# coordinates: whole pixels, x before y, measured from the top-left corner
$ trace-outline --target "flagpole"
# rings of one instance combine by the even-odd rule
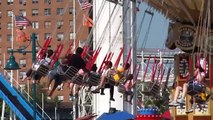
[[[73,16],[73,28],[74,38],[73,36],[74,40],[73,38],[74,42],[73,40],[74,44],[74,50],[76,47],[76,29],[75,31],[76,27],[75,24],[76,20],[74,19],[76,19],[75,12],[76,11],[75,8],[76,10],[75,3],[77,1],[73,0],[73,13],[74,11]],[[72,117],[73,119],[77,119],[77,116],[78,118],[76,111],[77,113],[76,107],[76,103],[78,102],[74,102],[73,105],[73,112]],[[75,88],[73,89],[74,91],[73,92],[75,93]],[[71,90],[71,92],[72,92],[72,91]]]
[[[14,38],[13,34],[14,36],[14,30],[13,32],[14,28],[14,23],[13,18],[14,20],[14,15],[12,11],[12,33],[11,40],[12,38],[11,45],[11,49],[15,48],[14,47],[13,38]]]
[[[14,20],[13,22],[14,17],[13,10],[12,12],[11,18],[12,22],[12,26],[11,31],[12,29],[11,34],[11,49],[12,51],[14,47],[13,40],[14,36],[13,38],[14,32],[13,33],[14,25]],[[13,86],[13,70],[11,70],[10,78],[11,86],[12,88]],[[12,109],[10,109],[10,120],[12,120],[12,118],[13,114]]]

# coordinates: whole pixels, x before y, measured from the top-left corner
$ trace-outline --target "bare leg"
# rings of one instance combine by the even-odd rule
[[[179,86],[177,86],[175,91],[175,95],[174,96],[173,101],[177,101],[178,97],[180,93],[180,92],[183,88]]]
[[[61,84],[61,81],[58,80],[57,82],[57,79],[56,79],[53,87],[48,96],[50,96],[51,97],[53,93],[58,86],[59,85]]]
[[[184,99],[185,99],[186,93],[187,95],[187,89],[188,85],[189,84],[185,83],[183,85],[183,93],[181,98]]]
[[[98,87],[98,88],[102,88],[105,82],[105,78],[107,77],[103,76],[101,77],[101,81]]]
[[[75,86],[75,90],[74,95],[78,95],[79,92],[81,88],[81,86],[76,84]]]
[[[92,93],[99,93],[101,88],[103,88],[103,86],[105,83],[105,76],[102,76],[101,79],[99,86],[94,90],[93,89]],[[102,91],[103,91],[103,90],[102,89]]]
[[[75,84],[71,82],[70,83],[70,95],[72,96],[74,94],[73,89]]]

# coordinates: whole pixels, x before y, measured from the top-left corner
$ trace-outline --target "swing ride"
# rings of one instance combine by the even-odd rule
[[[187,93],[185,101],[191,101],[180,105],[172,109],[172,115],[174,119],[191,119],[189,120],[198,119],[212,119],[211,111],[212,107],[212,70],[212,52],[211,47],[212,49],[211,30],[212,21],[211,17],[212,5],[212,0],[203,1],[205,0],[171,0],[163,0],[159,1],[153,0],[146,1],[144,1],[154,8],[154,9],[162,14],[171,21],[169,26],[168,37],[165,44],[167,48],[172,49],[178,48],[185,52],[184,54],[179,54],[175,56],[176,86],[180,86],[188,84]],[[202,66],[203,73],[199,69],[199,73],[204,74],[204,83],[196,83],[197,80],[199,80],[199,77],[194,77],[194,70],[198,66]],[[206,59],[205,66],[203,63],[199,63],[201,54],[204,54],[204,59]],[[173,92],[173,97],[175,97],[175,92]],[[190,78],[189,74],[192,76]]]
[[[195,1],[191,0],[172,0],[174,1],[164,0],[159,1],[153,0],[147,0],[135,2],[131,0],[118,1],[104,0],[93,1],[94,7],[93,20],[94,22],[89,34],[87,43],[81,46],[83,50],[81,57],[86,63],[85,68],[78,69],[71,65],[66,65],[66,69],[59,74],[60,78],[66,79],[62,83],[70,85],[75,84],[73,93],[77,93],[70,96],[73,108],[71,114],[74,120],[82,116],[95,113],[99,116],[114,107],[118,110],[136,114],[136,120],[160,120],[163,118],[171,119],[164,115],[172,113],[170,117],[176,120],[183,119],[205,119],[209,120],[212,119],[211,111],[212,105],[212,70],[211,29],[209,29],[211,25],[210,13],[212,4],[210,0],[205,1],[199,0]],[[154,9],[158,11],[170,20],[168,35],[165,45],[168,49],[157,49],[147,50],[146,45],[150,32],[154,14]],[[71,61],[77,44],[71,41],[67,50],[63,51],[65,44],[60,43],[55,50],[49,65],[37,64],[32,69],[43,77],[47,76],[49,72],[57,68],[56,63],[62,55],[68,56]],[[169,106],[170,101],[176,96],[175,88],[184,89],[183,85],[187,85],[186,91],[186,95],[183,99],[185,103],[179,102],[177,106]],[[49,46],[54,38],[48,38],[37,54],[36,61],[39,63],[45,56]],[[144,12],[142,18],[139,20],[140,24],[136,27],[136,14],[135,8],[140,6],[141,3],[146,3],[150,6]],[[149,19],[148,26],[144,36],[140,50],[136,49],[137,42],[140,38],[141,32],[145,19]],[[131,85],[126,84],[128,74],[133,74]],[[198,74],[194,75],[194,68],[201,67],[203,71]],[[130,97],[134,95],[133,101],[125,101],[126,96]],[[198,82],[203,73],[205,73],[203,81],[205,83]],[[202,64],[200,54],[204,54],[205,62]],[[107,69],[109,62],[112,62],[112,67]],[[99,96],[100,89],[110,89],[101,92]],[[91,92],[97,88],[98,92]],[[104,79],[105,72],[107,73],[106,78]],[[127,87],[130,87],[130,91],[127,91]],[[131,91],[133,94],[126,94]],[[124,68],[129,65],[128,69]],[[63,91],[56,91],[59,93]]]

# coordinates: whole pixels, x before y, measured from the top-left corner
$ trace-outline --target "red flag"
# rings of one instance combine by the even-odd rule
[[[83,26],[92,27],[93,25],[93,20],[90,18],[88,17],[90,16],[84,15],[83,16]]]
[[[30,37],[26,35],[22,30],[18,29],[16,29],[16,41],[21,42],[25,42],[31,40],[28,38]]]

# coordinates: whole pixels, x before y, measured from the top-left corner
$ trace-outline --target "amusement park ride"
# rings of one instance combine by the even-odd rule
[[[189,78],[188,73],[193,76],[193,70],[197,65],[197,61],[199,61],[199,55],[203,53],[207,61],[205,67],[206,76],[205,79],[206,84],[205,85],[205,94],[210,96],[207,97],[211,98],[212,86],[212,43],[211,45],[212,39],[212,32],[211,28],[212,24],[212,17],[211,13],[213,4],[211,0],[203,1],[205,0],[195,0],[197,1],[191,0],[162,0],[158,1],[152,0],[145,0],[146,4],[147,3],[170,20],[168,36],[166,43],[166,48],[173,49],[178,48],[185,52],[185,53],[175,55],[175,72],[176,86],[178,85],[182,86]],[[181,105],[172,109],[172,115],[174,119],[181,120],[192,120],[205,119],[212,120],[212,103],[211,99],[199,101],[201,100],[196,97],[201,93],[195,90],[199,88],[192,88],[194,89],[188,88],[188,94],[186,98],[186,105]],[[192,98],[195,97],[197,105],[196,109],[191,113],[187,114],[186,110],[187,111],[190,107],[190,98]]]
[[[106,1],[96,0],[93,4],[97,6],[94,9],[94,21],[96,21],[95,27],[100,24],[94,31],[92,28],[93,36],[93,48],[90,46],[82,46],[83,52],[81,56],[86,62],[86,68],[88,72],[84,74],[80,74],[78,70],[71,65],[61,75],[69,79],[73,83],[82,87],[73,102],[73,108],[72,115],[73,119],[92,113],[100,115],[110,108],[115,107],[119,110],[127,111],[136,115],[136,120],[160,120],[163,118],[177,120],[213,120],[212,111],[212,68],[212,35],[211,30],[212,20],[211,13],[213,4],[211,0],[142,0],[146,3],[162,14],[170,20],[168,35],[165,45],[169,49],[153,49],[155,50],[141,49],[138,53],[136,47],[137,35],[135,29],[135,13],[136,3],[141,4],[140,0],[135,1],[129,0],[108,2],[108,6],[109,10],[102,11]],[[127,74],[131,73],[134,75],[133,79],[136,83],[134,90],[134,97],[132,105],[124,101],[125,90],[121,84],[124,79],[121,79],[120,83],[116,83],[111,76],[107,78],[107,83],[115,88],[115,100],[109,100],[109,95],[102,96],[91,93],[91,89],[99,85],[102,77],[101,74],[108,61],[114,62],[113,67],[117,69],[121,66],[125,67],[129,63],[131,68],[126,71]],[[41,115],[41,110],[37,110],[35,103],[33,106],[26,100],[12,87],[7,83],[3,76],[0,76],[0,95],[13,110],[19,118],[23,120],[36,119],[36,120],[49,119],[48,115]],[[175,107],[170,107],[169,102],[175,95],[175,88],[189,82],[193,76],[194,70],[200,62],[201,59],[200,54],[203,54],[206,61],[203,68],[205,73],[205,85],[188,84],[187,94],[185,100],[185,104],[180,104]],[[45,77],[54,66],[62,52],[64,44],[59,44],[50,62],[50,66],[45,66],[41,64],[37,65],[33,70],[41,75]],[[37,54],[36,61],[38,62],[43,59],[50,43],[52,39],[48,38],[43,46]],[[14,57],[11,58],[5,69],[13,70]],[[73,43],[70,43],[69,49],[64,54],[73,56]],[[188,110],[194,101],[196,107],[190,113]],[[91,71],[95,63],[98,67],[98,71]],[[153,17],[153,12],[147,11],[145,12]],[[103,13],[96,12],[100,10]],[[101,17],[99,15],[106,15]]]

